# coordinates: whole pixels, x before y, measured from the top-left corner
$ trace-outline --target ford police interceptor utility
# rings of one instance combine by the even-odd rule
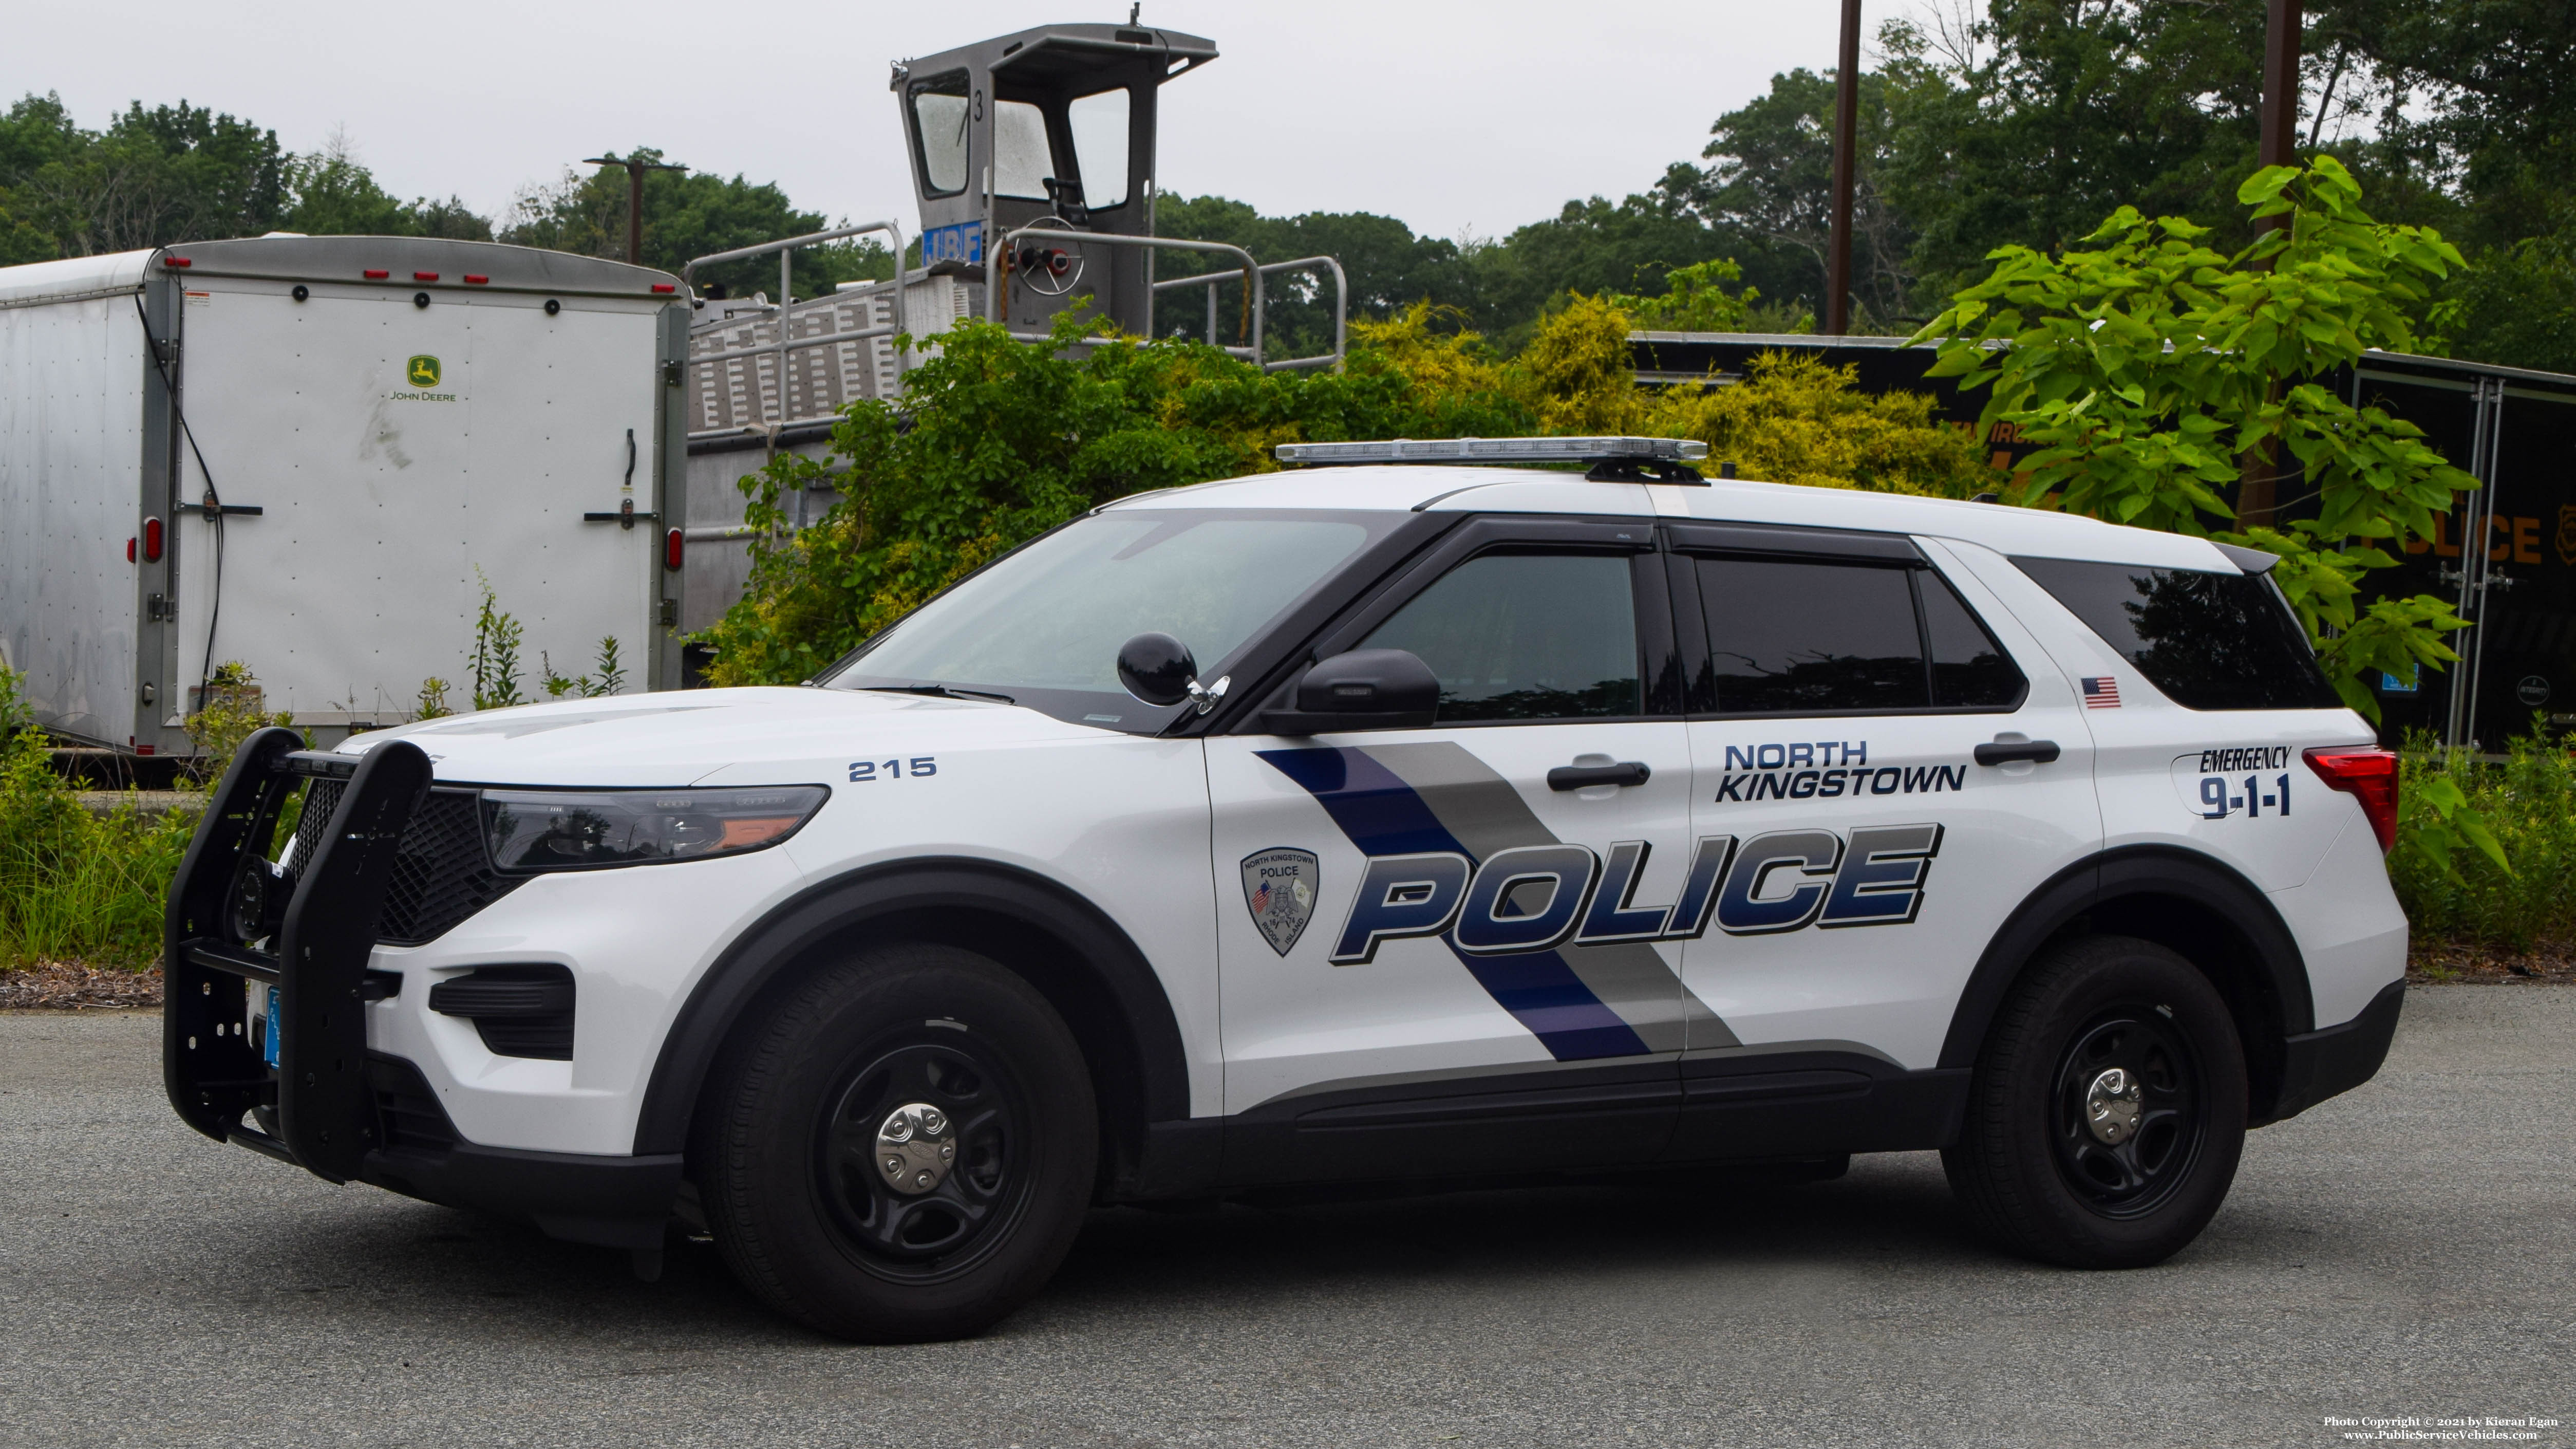
[[[742,1282],[781,1311],[834,1334],[893,1341],[973,1333],[1041,1288],[1093,1204],[1215,1199],[1287,1186],[1496,1182],[1735,1162],[1830,1176],[1855,1152],[1938,1149],[1968,1214],[2006,1247],[2073,1267],[2142,1266],[2185,1246],[2220,1206],[2248,1129],[2288,1117],[2376,1072],[2399,1015],[2406,927],[2382,866],[2396,811],[2395,761],[2333,693],[2257,553],[2054,512],[1701,478],[1666,439],[1290,445],[1302,469],[1119,499],[987,565],[804,686],[575,700],[429,720],[308,753],[283,729],[244,744],[192,844],[168,907],[167,1087],[193,1127],[337,1180],[530,1219],[560,1239],[629,1248],[648,1277],[674,1221],[709,1232]],[[279,810],[302,787],[302,824],[271,861]]]

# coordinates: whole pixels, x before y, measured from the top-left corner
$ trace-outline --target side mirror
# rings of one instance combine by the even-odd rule
[[[1439,680],[1418,656],[1402,649],[1354,650],[1313,664],[1295,688],[1295,708],[1267,710],[1262,724],[1274,734],[1297,735],[1360,729],[1427,728],[1435,722],[1440,694]]]
[[[1190,649],[1173,635],[1148,631],[1132,637],[1120,649],[1115,663],[1120,681],[1132,696],[1154,706],[1169,706],[1196,700],[1198,714],[1210,713],[1225,694],[1231,678],[1224,678],[1203,687],[1196,678],[1197,666]]]

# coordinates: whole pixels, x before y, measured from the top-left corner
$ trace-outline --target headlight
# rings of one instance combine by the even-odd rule
[[[823,786],[646,790],[483,791],[482,820],[492,864],[502,871],[541,871],[700,859],[761,849],[787,837],[822,805],[830,792]]]

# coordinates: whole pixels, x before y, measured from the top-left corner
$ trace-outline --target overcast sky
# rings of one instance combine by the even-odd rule
[[[710,3],[445,0],[433,5],[206,0],[184,7],[0,0],[0,99],[58,91],[80,124],[98,128],[129,101],[195,103],[257,120],[293,151],[318,150],[338,127],[387,189],[405,197],[457,195],[487,215],[582,157],[647,145],[698,168],[780,183],[798,205],[838,218],[914,220],[887,63],[1049,21],[1123,21],[1126,0],[991,0],[978,6],[757,0]],[[1481,0],[1299,0],[1295,5],[1146,0],[1143,22],[1211,37],[1222,58],[1165,90],[1160,169],[1166,192],[1232,195],[1270,214],[1359,209],[1396,216],[1424,234],[1500,236],[1578,196],[1643,190],[1675,159],[1696,158],[1712,119],[1763,91],[1775,71],[1832,66],[1838,7],[1821,0]],[[1869,21],[1913,7],[1876,0]]]

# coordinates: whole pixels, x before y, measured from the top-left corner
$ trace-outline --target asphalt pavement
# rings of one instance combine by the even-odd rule
[[[2566,1427],[2479,1426],[2474,1442],[2443,1418],[2570,1420],[2576,1399],[2576,989],[2450,985],[2411,990],[2393,1058],[2376,1082],[2251,1138],[2232,1199],[2203,1239],[2165,1267],[2121,1274],[2068,1273],[2000,1257],[1966,1237],[1932,1154],[1861,1158],[1843,1180],[1797,1188],[1571,1188],[1202,1214],[1096,1213],[1055,1284],[1034,1304],[978,1341],[907,1348],[848,1347],[778,1321],[734,1287],[710,1248],[676,1252],[661,1283],[634,1281],[621,1254],[555,1244],[531,1230],[320,1180],[187,1132],[160,1097],[155,1016],[0,1014],[0,1444],[964,1446],[1293,1445],[2325,1445],[2354,1441],[2576,1443]]]

